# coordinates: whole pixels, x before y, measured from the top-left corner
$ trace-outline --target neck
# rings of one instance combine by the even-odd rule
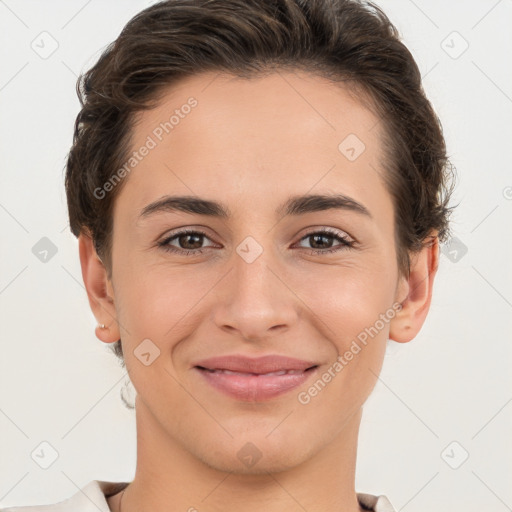
[[[151,510],[155,512],[191,511],[230,512],[242,510],[246,512],[258,512],[263,508],[268,512],[304,512],[359,512],[363,510],[358,503],[354,485],[358,433],[362,410],[358,410],[352,415],[334,440],[310,457],[285,470],[275,471],[261,464],[255,465],[250,472],[241,473],[238,467],[230,471],[223,471],[208,464],[193,455],[165,432],[143,403],[139,399],[136,411],[137,437],[137,465],[135,478],[125,490],[109,500],[109,505],[114,512],[132,512],[136,510]]]

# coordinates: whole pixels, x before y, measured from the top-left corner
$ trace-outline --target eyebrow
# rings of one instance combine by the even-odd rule
[[[311,195],[292,196],[276,210],[276,215],[294,216],[333,209],[337,209],[356,212],[369,218],[373,218],[369,210],[362,204],[344,194],[309,194]],[[215,201],[199,198],[195,196],[165,196],[144,207],[139,216],[140,220],[156,213],[180,211],[182,212],[226,219],[233,216],[229,208],[221,203]]]

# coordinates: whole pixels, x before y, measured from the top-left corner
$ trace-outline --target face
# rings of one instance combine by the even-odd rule
[[[402,296],[395,251],[393,205],[382,176],[381,126],[377,118],[341,87],[307,74],[278,73],[250,80],[212,74],[197,75],[168,90],[156,109],[141,113],[134,127],[132,145],[140,157],[127,176],[114,207],[112,290],[126,364],[137,394],[137,414],[144,415],[170,441],[216,469],[239,472],[274,471],[293,467],[336,442],[372,391],[382,364],[391,319]],[[242,462],[244,452],[262,457],[254,467]],[[263,356],[284,356],[300,362],[269,358],[259,367],[254,360]],[[195,203],[173,200],[180,195],[195,199]],[[307,199],[302,196],[329,196],[331,200]],[[287,375],[267,375],[287,369]]]

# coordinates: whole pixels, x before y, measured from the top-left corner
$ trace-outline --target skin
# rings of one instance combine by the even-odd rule
[[[123,496],[122,511],[221,511],[359,511],[354,484],[358,434],[363,405],[375,385],[384,358],[387,338],[407,343],[419,332],[429,309],[439,253],[438,240],[412,256],[410,276],[399,275],[394,244],[393,201],[382,180],[381,124],[377,118],[342,87],[306,73],[276,72],[263,78],[247,80],[207,73],[188,78],[168,90],[157,108],[142,113],[133,131],[133,149],[141,147],[157,125],[193,96],[199,103],[129,174],[115,203],[111,280],[85,231],[79,238],[82,272],[92,311],[108,329],[96,329],[97,338],[108,344],[121,338],[127,369],[136,390],[137,464],[135,477]],[[297,401],[299,391],[308,389],[314,381],[266,402],[242,402],[221,393],[204,382],[192,368],[199,359],[235,353],[250,356],[277,354],[317,361],[320,375],[348,350],[353,340],[398,301],[403,307],[307,405]],[[278,216],[275,210],[291,196],[310,193],[344,194],[365,205],[372,218],[350,210],[331,209],[294,216]],[[222,202],[234,215],[224,219],[176,211],[160,212],[140,220],[143,207],[167,194],[196,196]],[[179,228],[201,228],[208,236],[191,241],[187,237],[169,242],[175,248],[203,247],[203,253],[191,256],[169,253],[156,245]],[[365,151],[354,161],[349,161],[337,147],[351,132],[365,143]],[[159,348],[161,355],[146,367],[133,352],[147,337]],[[249,235],[264,249],[256,260],[248,264],[235,249]],[[316,244],[308,235],[327,227],[357,243],[353,248],[342,247],[335,237]],[[262,456],[251,468],[242,463],[236,453],[249,442],[256,446]],[[313,255],[310,250],[327,246],[342,248],[338,252]],[[107,500],[112,511],[119,510],[119,494]]]

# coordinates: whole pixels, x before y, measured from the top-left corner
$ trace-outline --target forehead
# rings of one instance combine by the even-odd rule
[[[187,78],[165,90],[156,108],[138,113],[132,135],[132,150],[137,151],[144,146],[151,147],[129,172],[128,182],[120,195],[127,203],[140,209],[146,204],[167,193],[207,196],[222,196],[224,202],[239,201],[249,192],[254,205],[268,203],[270,190],[273,196],[305,193],[311,190],[324,192],[334,189],[372,202],[372,195],[384,193],[380,177],[382,156],[380,134],[381,126],[374,114],[343,87],[325,79],[304,73],[279,71],[262,77],[245,79],[217,73],[205,73]]]

